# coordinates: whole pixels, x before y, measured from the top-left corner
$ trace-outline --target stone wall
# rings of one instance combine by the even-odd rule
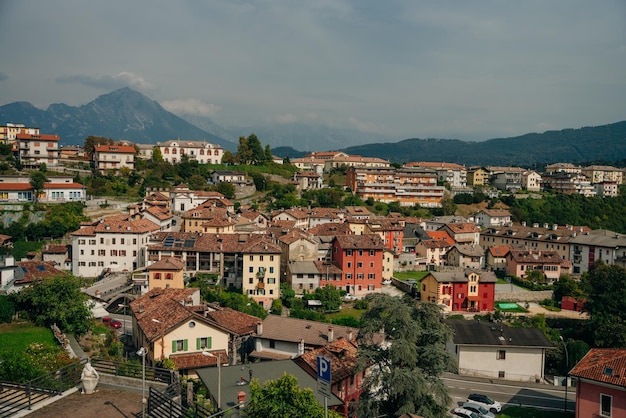
[[[553,290],[546,290],[544,291],[520,291],[506,292],[496,291],[495,296],[496,301],[512,302],[539,302],[545,299],[551,299],[553,295]]]

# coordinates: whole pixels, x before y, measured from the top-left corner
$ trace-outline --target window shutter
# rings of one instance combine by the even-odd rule
[[[201,338],[196,338],[196,349],[201,349]]]
[[[175,353],[176,351],[176,342],[174,339],[172,342],[172,353]]]
[[[212,337],[207,337],[207,348],[210,349],[212,348]]]
[[[188,340],[186,339],[184,340],[183,341],[183,349],[184,351],[188,351]]]

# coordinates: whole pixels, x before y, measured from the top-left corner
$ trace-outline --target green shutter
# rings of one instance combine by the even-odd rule
[[[207,337],[207,348],[210,349],[212,348],[212,337]]]
[[[174,339],[172,342],[172,353],[175,353],[176,351],[176,342]]]
[[[201,338],[196,338],[196,349],[201,349]]]
[[[183,341],[183,351],[188,351],[188,340],[186,339],[184,340]]]

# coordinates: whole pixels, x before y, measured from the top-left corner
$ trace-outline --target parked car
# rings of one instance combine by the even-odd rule
[[[347,293],[343,298],[344,301],[353,301],[357,299],[357,297],[355,295]]]
[[[384,285],[389,285],[393,282],[390,280],[385,280],[381,283]]]
[[[480,416],[476,413],[472,411],[462,408],[454,408],[453,412],[456,417],[469,418],[480,418]]]
[[[467,402],[460,406],[461,407],[476,413],[482,418],[495,418],[495,414],[491,412],[487,409],[481,405],[476,403],[471,402]]]
[[[119,329],[122,327],[122,323],[119,321],[110,317],[103,317],[102,320],[102,322],[114,328]]]
[[[501,412],[502,407],[500,403],[492,399],[485,395],[479,394],[470,394],[467,399],[467,402],[476,403],[482,406],[495,414]]]

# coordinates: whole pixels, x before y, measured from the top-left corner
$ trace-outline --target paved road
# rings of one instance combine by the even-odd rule
[[[450,374],[446,374],[443,379],[449,389],[455,405],[459,402],[465,401],[468,393],[479,393],[484,394],[502,403],[503,407],[510,406],[521,406],[555,410],[563,410],[565,406],[565,388],[543,384],[501,381],[496,379],[487,379],[471,378]],[[569,387],[567,407],[568,411],[573,411],[575,407],[575,389]]]

